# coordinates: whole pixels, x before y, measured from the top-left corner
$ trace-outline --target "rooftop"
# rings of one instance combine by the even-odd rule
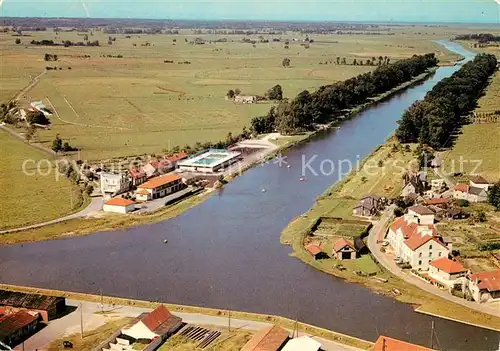
[[[161,176],[160,176],[153,178],[137,187],[139,189],[154,189],[159,187],[170,183],[182,179],[178,174],[169,174]]]
[[[459,273],[467,271],[460,263],[454,260],[448,259],[447,257],[443,257],[432,261],[430,264],[431,265],[449,274]]]
[[[178,166],[199,167],[214,167],[240,156],[241,152],[234,151],[230,151],[223,149],[208,149],[195,154],[189,158],[178,162]]]
[[[24,311],[20,311],[13,314],[7,315],[0,318],[0,340],[4,340],[24,327],[36,321],[38,317]]]
[[[189,155],[188,154],[184,152],[181,152],[167,157],[167,158],[168,161],[173,163],[184,159],[188,158]]]
[[[4,290],[0,290],[0,306],[2,305],[22,308],[31,309],[45,310],[49,309],[52,305],[62,300],[64,301],[63,297],[48,296],[44,295],[15,292]]]
[[[316,255],[322,252],[321,248],[320,247],[316,245],[311,244],[305,247],[307,251],[313,255]]]
[[[348,246],[354,250],[355,250],[353,244],[344,238],[341,238],[334,242],[333,247],[334,251],[337,252],[344,248],[346,246]]]
[[[164,305],[160,305],[154,310],[148,314],[145,318],[141,319],[141,321],[146,327],[152,331],[154,331],[164,323],[168,321],[172,316],[172,315]]]
[[[469,186],[466,184],[460,183],[455,186],[455,191],[457,191],[467,193],[468,191]]]
[[[424,202],[427,205],[440,205],[447,204],[451,201],[450,200],[449,198],[431,198],[429,199],[425,199]]]
[[[471,177],[470,181],[476,184],[484,184],[486,185],[490,183],[486,180],[486,179],[479,175],[475,175]]]
[[[429,235],[414,235],[404,241],[407,247],[414,251],[431,240],[446,248],[446,246],[434,237],[433,237]]]
[[[426,207],[421,205],[416,205],[409,208],[408,207],[408,211],[411,211],[416,213],[420,215],[433,215],[434,213],[433,211]]]
[[[471,274],[467,277],[472,281],[478,281],[478,287],[481,289],[485,289],[491,292],[496,291],[500,291],[500,269],[489,272],[480,272],[473,274]]]
[[[289,337],[289,333],[284,329],[278,326],[274,325],[263,329],[257,332],[247,344],[245,344],[241,351],[278,351],[281,347]]]
[[[432,351],[432,349],[413,344],[399,340],[388,337],[381,335],[377,340],[372,350],[373,351]]]
[[[105,202],[105,205],[118,206],[125,207],[130,205],[135,204],[135,202],[130,200],[119,197],[115,197]]]
[[[302,336],[293,339],[287,342],[282,351],[315,351],[319,350],[322,346],[323,345],[319,342],[307,336]]]
[[[484,191],[486,191],[482,188],[471,186],[469,188],[469,194],[478,195],[479,195]]]

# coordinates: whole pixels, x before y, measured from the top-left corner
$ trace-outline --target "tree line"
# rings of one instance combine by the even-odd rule
[[[492,34],[488,33],[480,33],[476,34],[469,34],[457,35],[454,40],[475,40],[479,43],[497,42],[500,41],[500,36],[496,36]]]
[[[390,90],[424,72],[429,68],[436,66],[438,61],[433,53],[423,55],[418,55],[389,64],[377,67],[374,71],[365,73],[341,82],[323,86],[318,89],[312,94],[306,90],[302,91],[297,97],[290,101],[286,99],[282,100],[278,106],[272,107],[266,116],[256,117],[251,121],[252,131],[259,134],[271,132],[276,130],[284,135],[312,130],[315,124],[321,124],[330,122],[335,118],[342,114],[344,110],[366,102],[370,98]]]
[[[439,148],[445,146],[458,127],[464,123],[466,114],[473,110],[484,89],[488,84],[488,79],[496,70],[497,60],[495,56],[490,54],[479,54],[471,61],[463,65],[461,69],[456,72],[450,77],[442,80],[427,93],[424,99],[416,102],[404,113],[396,131],[396,136],[400,142],[406,143],[411,142],[417,142],[428,145],[434,148]]]
[[[39,41],[33,40],[30,42],[32,45],[45,46],[62,46],[66,47],[75,46],[100,46],[100,44],[98,40],[93,41],[79,42],[74,42],[67,40],[63,41],[60,43],[58,43],[52,40],[43,40]]]

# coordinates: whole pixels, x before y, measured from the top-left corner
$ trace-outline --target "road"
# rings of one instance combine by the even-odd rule
[[[425,291],[447,300],[480,312],[489,314],[494,316],[498,316],[499,312],[498,308],[466,300],[452,295],[447,292],[436,287],[404,271],[395,264],[396,263],[380,251],[382,240],[380,240],[385,232],[388,222],[391,220],[394,207],[394,205],[392,205],[385,210],[380,219],[371,229],[368,237],[367,244],[369,249],[378,262],[394,275],[402,279],[408,283],[412,284]]]
[[[142,313],[151,311],[151,309],[126,306],[114,306],[106,305],[102,306],[102,310],[112,312],[106,316],[101,314],[95,314],[101,311],[101,306],[99,303],[74,300],[68,299],[66,305],[75,307],[76,310],[62,318],[51,321],[48,326],[43,329],[24,342],[24,350],[37,350],[41,351],[47,348],[51,341],[76,333],[80,333],[81,329],[81,319],[83,319],[84,334],[98,328],[112,318],[136,317]],[[176,313],[176,315],[182,318],[184,322],[191,324],[204,325],[211,325],[220,327],[224,327],[228,326],[228,319],[224,317],[211,316],[193,313]],[[252,330],[259,330],[271,325],[268,323],[235,319],[231,319],[231,327]],[[327,340],[321,338],[313,337],[321,343],[326,351],[351,351],[356,349]],[[23,345],[19,345],[14,349],[19,351],[23,350]],[[308,334],[299,333],[300,336]]]
[[[30,90],[38,83],[40,78],[47,73],[47,70],[45,70],[39,74],[31,81],[29,85],[24,88],[15,96],[14,100],[18,100],[21,96],[25,94]]]
[[[0,231],[0,235],[32,229],[39,228],[45,226],[62,222],[72,219],[85,217],[94,214],[98,212],[102,209],[103,203],[103,197],[93,197],[90,203],[87,207],[80,211],[69,215],[52,220],[45,222],[32,225]]]

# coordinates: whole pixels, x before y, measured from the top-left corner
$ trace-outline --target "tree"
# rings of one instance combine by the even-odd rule
[[[355,58],[353,61],[353,65],[357,65],[357,61]]]
[[[55,139],[53,141],[52,146],[52,150],[57,153],[57,152],[61,151],[63,147],[63,143],[61,138],[60,138],[58,134],[57,134]]]
[[[336,64],[339,65],[340,65],[340,57],[336,57]]]
[[[28,111],[26,117],[27,122],[30,124],[37,124],[46,125],[50,124],[50,122],[47,118],[42,112],[38,111]]]
[[[283,67],[287,68],[288,67],[289,67],[291,62],[289,58],[284,58],[282,62]]]
[[[347,64],[345,56],[343,59],[342,57],[342,64],[345,65]]]
[[[228,89],[227,96],[227,97],[231,99],[234,98],[235,94],[234,90],[230,89],[229,91]]]
[[[277,84],[279,85],[276,85],[267,91],[266,96],[269,100],[282,100],[283,96],[283,93],[281,85]]]
[[[86,194],[89,196],[93,193],[94,189],[94,188],[90,183],[85,189]]]
[[[488,190],[488,202],[498,210],[500,210],[500,182],[499,182],[495,184]]]
[[[241,90],[238,88],[237,88],[234,90],[234,94],[237,96],[241,94]]]
[[[15,44],[21,44],[21,39],[17,38],[15,41]]]
[[[32,140],[35,134],[36,130],[36,128],[35,127],[30,125],[27,130],[25,136],[25,138],[29,144],[31,140]]]

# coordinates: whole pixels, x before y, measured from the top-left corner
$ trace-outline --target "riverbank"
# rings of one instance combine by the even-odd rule
[[[323,272],[367,287],[379,294],[393,297],[399,301],[419,306],[426,311],[438,316],[500,331],[500,318],[473,310],[440,298],[404,281],[392,275],[376,262],[370,254],[349,264],[332,259],[315,260],[305,248],[305,244],[313,243],[323,248],[326,253],[331,255],[331,242],[336,236],[324,238],[313,235],[313,231],[320,218],[341,218],[345,220],[361,219],[352,216],[352,209],[362,196],[366,194],[374,194],[387,197],[393,197],[399,194],[402,189],[401,174],[395,174],[395,165],[408,164],[408,169],[412,169],[413,165],[415,145],[405,148],[391,137],[386,143],[378,147],[366,158],[361,162],[360,167],[332,186],[319,196],[312,208],[301,216],[294,219],[281,233],[280,241],[284,244],[292,246],[293,251],[292,255],[307,264]],[[383,227],[387,226],[390,218],[386,218]],[[378,167],[382,161],[382,167]]]
[[[117,305],[130,306],[155,309],[158,305],[163,304],[172,312],[191,313],[196,313],[209,316],[226,317],[230,314],[231,318],[276,324],[287,329],[294,329],[296,322],[299,332],[320,337],[329,340],[333,342],[360,349],[368,350],[373,346],[372,342],[367,341],[304,323],[295,321],[284,317],[272,315],[266,315],[248,312],[234,311],[192,306],[165,303],[160,301],[146,301],[107,296],[95,295],[47,289],[42,289],[4,284],[0,284],[0,289],[12,291],[41,294],[53,296],[61,296],[70,299],[91,302],[102,303],[108,305]]]
[[[91,234],[95,232],[122,229],[145,224],[150,224],[175,217],[195,206],[207,199],[210,191],[203,194],[188,198],[177,204],[166,207],[150,214],[134,215],[120,215],[104,214],[98,218],[93,217],[74,219],[59,223],[38,228],[10,233],[0,235],[0,246],[50,240]],[[386,100],[398,93],[425,80],[437,71],[438,67],[434,67],[395,88],[390,90],[371,99],[367,102],[350,110],[340,121],[336,120],[314,131],[297,136],[279,138],[278,140],[291,140],[284,143],[276,142],[278,147],[254,161],[246,164],[225,178],[229,181],[240,175],[245,171],[257,165],[264,159],[273,159],[277,155],[295,146],[309,141],[319,133],[329,129],[335,128],[370,107]]]

